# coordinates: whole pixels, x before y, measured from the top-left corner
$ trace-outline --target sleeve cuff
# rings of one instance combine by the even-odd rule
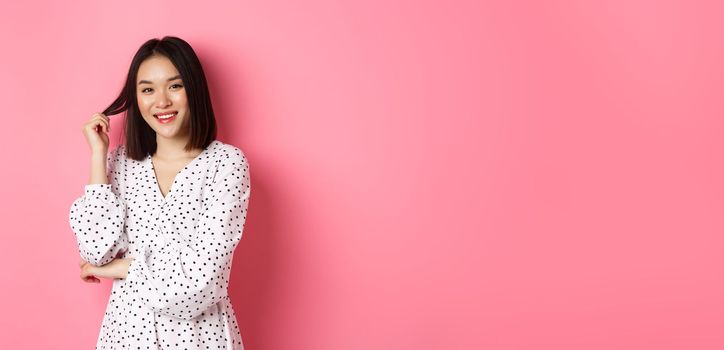
[[[84,194],[86,198],[93,199],[98,199],[104,202],[109,203],[114,200],[115,195],[112,191],[112,184],[86,184],[84,190]]]
[[[132,257],[131,263],[129,265],[126,278],[124,279],[128,282],[132,282],[136,280],[137,278],[139,266],[138,265],[138,258],[136,257]]]
[[[111,191],[111,184],[86,184],[84,190],[86,196],[92,196],[100,194],[106,194]]]
[[[147,252],[145,247],[141,247],[140,251],[129,256],[132,260],[129,266],[125,280],[128,281],[135,282],[143,278],[143,261],[144,263]],[[138,260],[143,258],[144,260]]]

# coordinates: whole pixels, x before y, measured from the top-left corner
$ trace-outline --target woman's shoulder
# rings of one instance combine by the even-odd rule
[[[129,161],[134,161],[126,157],[126,151],[124,145],[118,145],[113,148],[107,152],[107,168],[116,174],[120,174],[125,173],[126,169],[131,165],[128,165]]]
[[[119,144],[108,152],[108,160],[112,162],[124,161],[127,160],[126,156],[126,152],[125,145],[121,144]]]
[[[126,145],[124,144],[119,144],[113,148],[108,153],[108,159],[109,163],[118,164],[121,166],[131,168],[139,165],[144,162],[145,157],[139,160],[132,158],[128,157]]]
[[[234,145],[217,140],[215,140],[216,146],[215,152],[212,152],[218,162],[223,163],[234,162],[246,163],[247,161],[246,157],[242,149]]]

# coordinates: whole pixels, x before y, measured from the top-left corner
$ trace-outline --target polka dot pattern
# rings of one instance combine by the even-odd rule
[[[251,187],[248,160],[239,148],[215,140],[178,173],[166,197],[160,192],[150,154],[142,162],[127,158],[123,144],[107,154],[108,184],[90,184],[85,186],[84,194],[73,202],[70,208],[69,222],[76,239],[81,257],[94,265],[104,265],[118,257],[133,257],[126,279],[115,279],[95,349],[243,349],[241,335],[227,290],[234,251],[241,238],[246,219]]]

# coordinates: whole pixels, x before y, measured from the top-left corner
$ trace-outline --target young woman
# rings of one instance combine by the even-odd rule
[[[243,349],[241,336],[227,290],[234,251],[241,238],[246,219],[250,190],[249,163],[240,149],[216,140],[216,124],[205,76],[196,54],[188,43],[176,37],[166,36],[160,40],[152,39],[142,45],[132,60],[125,85],[119,97],[102,113],[95,113],[83,126],[82,130],[91,150],[91,175],[83,194],[71,204],[69,220],[81,254],[81,278],[88,282],[100,282],[99,278],[113,279],[112,291],[100,330],[96,348],[101,349]],[[110,124],[109,116],[126,111],[124,143],[108,153]]]

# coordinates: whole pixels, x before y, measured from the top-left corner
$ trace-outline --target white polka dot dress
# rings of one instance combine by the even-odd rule
[[[234,146],[215,140],[179,172],[165,198],[159,189],[150,154],[142,162],[127,158],[123,144],[107,154],[109,184],[90,184],[85,186],[84,194],[73,202],[70,209],[69,222],[77,241],[81,258],[95,265],[103,265],[118,257],[133,257],[126,279],[114,279],[111,293],[95,349],[243,349],[241,336],[227,291],[234,251],[241,238],[246,218],[250,191],[249,165],[243,152]]]

